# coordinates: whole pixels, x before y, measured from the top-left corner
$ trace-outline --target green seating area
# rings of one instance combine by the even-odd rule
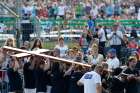
[[[87,20],[73,19],[75,20],[62,20],[58,19],[58,20],[49,19],[47,20],[40,20],[40,23],[43,27],[43,25],[47,25],[47,22],[51,22],[53,26],[61,26],[61,25],[70,27],[74,28],[77,27],[82,27],[87,25]],[[110,27],[117,22],[121,23],[123,26],[139,27],[140,27],[140,20],[95,20],[95,24],[96,26],[99,25],[106,26]]]
[[[33,21],[30,21],[34,24],[38,24],[38,22],[41,27],[45,27],[49,25],[50,26],[54,27],[55,26],[66,26],[70,28],[79,28],[83,27],[87,25],[87,22],[88,20],[75,19],[71,20],[63,20],[59,19],[53,20],[55,19],[50,19],[44,20],[44,19],[37,21],[36,18],[32,18],[31,20]],[[95,24],[96,26],[99,25],[110,27],[115,23],[118,22],[122,24],[124,26],[131,27],[129,26],[134,27],[140,27],[140,20],[95,20]],[[0,22],[1,22],[7,26],[7,27],[11,26],[15,26],[16,24],[16,18],[10,17],[0,17]]]

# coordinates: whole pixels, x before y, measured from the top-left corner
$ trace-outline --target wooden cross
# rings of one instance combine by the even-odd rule
[[[19,52],[21,54],[16,54],[12,56],[17,57],[25,57],[31,55],[39,56],[42,57],[51,59],[56,60],[59,62],[63,62],[66,63],[79,65],[87,67],[91,67],[91,65],[82,63],[69,60],[63,59],[65,58],[60,58],[48,55],[44,54],[39,54],[44,51],[45,53],[45,50],[31,51],[24,50],[16,48],[5,46],[3,46],[3,49],[7,49],[6,50]]]

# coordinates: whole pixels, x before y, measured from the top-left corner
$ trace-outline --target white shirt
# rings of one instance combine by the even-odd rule
[[[95,8],[91,10],[91,13],[90,14],[94,17],[96,17],[98,14],[98,7],[96,5]]]
[[[65,15],[65,6],[59,6],[58,9],[58,15],[62,16]]]
[[[24,13],[27,14],[31,14],[32,15],[34,9],[33,6],[26,6],[28,7],[23,7]]]
[[[92,55],[89,55],[88,59],[89,63],[96,64],[94,65],[99,64],[103,61],[104,58],[103,55],[99,54],[97,54],[99,55],[95,58],[94,59]]]
[[[102,28],[98,31],[99,37],[99,41],[101,42],[105,42],[106,40],[105,32],[103,28]]]
[[[140,9],[139,7],[138,15],[137,19],[140,20]]]
[[[112,59],[111,58],[107,59],[108,68],[111,70],[116,68],[120,66],[120,63],[118,58],[116,57]]]
[[[84,74],[80,80],[80,82],[84,84],[84,93],[96,93],[96,84],[98,84],[98,82],[101,86],[101,76],[97,73],[94,71],[90,71],[92,72],[88,72]]]
[[[66,45],[65,44],[62,48],[60,45],[56,45],[55,49],[56,48],[60,50],[60,57],[62,57],[66,56],[66,53],[68,49],[68,46]]]
[[[121,31],[116,31],[116,35],[114,35],[114,32],[112,31],[110,34],[107,35],[107,36],[110,39],[109,41],[110,45],[121,45],[122,42],[121,42],[122,40],[121,39],[123,39],[123,35]],[[119,36],[119,37],[118,37]],[[112,37],[112,38],[111,37]],[[110,38],[111,38],[111,39]]]

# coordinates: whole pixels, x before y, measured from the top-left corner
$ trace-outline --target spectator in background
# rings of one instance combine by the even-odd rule
[[[60,57],[65,57],[68,50],[68,46],[64,44],[64,39],[65,38],[61,37],[58,39],[58,43],[55,47],[55,48],[60,50]]]
[[[59,6],[58,7],[58,17],[62,18],[63,20],[65,17],[66,6],[61,2]]]
[[[122,42],[123,36],[122,32],[118,30],[118,24],[115,24],[113,27],[113,31],[109,34],[107,36],[109,40],[109,42],[111,46],[111,48],[113,48],[117,50],[117,55],[119,59],[120,57],[120,53]]]
[[[93,29],[95,29],[95,25],[94,21],[90,15],[88,18],[87,24],[88,26],[88,28],[91,32],[93,34],[95,30]]]
[[[114,10],[112,5],[111,4],[107,4],[106,7],[105,12],[107,17],[111,17],[114,13]]]
[[[121,15],[122,11],[121,7],[119,3],[116,3],[114,6],[114,15],[119,16]]]
[[[84,11],[84,7],[82,3],[78,3],[77,5],[76,3],[75,10],[75,14],[76,18],[81,18],[84,14],[83,9]]]
[[[29,17],[35,17],[36,15],[34,6],[32,6],[30,2],[24,2],[24,4],[22,8],[22,15],[23,17],[26,13]]]
[[[93,18],[96,18],[99,13],[98,9],[99,10],[98,8],[100,8],[96,5],[94,5],[93,8],[92,8],[90,13]]]
[[[23,45],[23,48],[24,46],[26,50],[30,50],[30,42],[29,41],[25,41]]]
[[[5,24],[4,24],[2,20],[0,23],[0,31],[1,33],[7,30],[7,28]]]
[[[81,38],[80,39],[79,45],[80,45],[83,53],[86,54],[88,49],[89,45],[86,38],[87,38],[87,34],[85,33],[83,33]]]
[[[38,16],[40,19],[44,19],[48,18],[48,13],[47,6],[40,5],[40,8],[38,8]]]
[[[138,12],[137,19],[140,20],[140,9],[139,7]]]
[[[107,61],[106,61],[108,65],[110,70],[111,70],[115,69],[120,66],[120,64],[119,60],[116,55],[116,50],[114,49],[110,49],[108,52],[108,56]]]
[[[119,68],[115,68],[117,69],[114,69],[113,74],[113,78],[112,76],[110,83],[111,81],[111,89],[110,87],[111,93],[126,93],[124,92],[125,88],[125,77],[124,79],[123,75],[121,75],[123,69]],[[118,88],[118,86],[119,86],[119,87]]]
[[[102,62],[104,58],[102,54],[99,54],[98,50],[98,46],[95,44],[92,45],[91,53],[88,57],[88,63],[91,64],[98,65],[96,64],[101,64],[101,62]]]
[[[41,39],[38,38],[37,40],[36,38],[31,49],[32,50],[37,50],[42,48],[43,47]]]
[[[99,45],[99,53],[103,54],[104,55],[105,46],[106,40],[106,36],[104,28],[100,25],[99,24],[98,28],[99,26],[98,31]]]
[[[138,47],[138,45],[134,37],[131,37],[131,40],[128,44],[128,48],[133,49],[137,49]]]
[[[55,4],[52,6],[53,10],[53,15],[56,20],[58,13],[58,8],[57,4]]]
[[[125,85],[126,89],[126,93],[138,93],[137,84],[138,79],[137,79],[139,75],[138,71],[136,69],[135,71],[135,67],[137,62],[136,58],[132,57],[130,57],[128,61],[127,66],[128,68],[122,73],[128,74],[127,79],[125,83],[126,83],[126,87]]]
[[[4,46],[15,47],[16,45],[15,44],[15,40],[12,38],[8,38],[5,43]]]
[[[129,39],[128,41],[128,36],[127,35],[123,35],[123,36],[122,48],[127,48],[128,47]]]
[[[138,36],[137,35],[137,30],[134,26],[131,31],[130,36],[135,38],[136,40]]]
[[[90,13],[90,12],[92,8],[91,2],[90,1],[86,1],[85,4],[85,11],[86,15],[88,15],[89,17]]]

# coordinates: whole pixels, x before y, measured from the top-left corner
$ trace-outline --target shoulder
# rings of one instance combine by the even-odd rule
[[[102,54],[98,54],[99,58],[103,58],[103,55]]]
[[[119,62],[119,60],[116,56],[116,58],[114,58],[114,61]]]

